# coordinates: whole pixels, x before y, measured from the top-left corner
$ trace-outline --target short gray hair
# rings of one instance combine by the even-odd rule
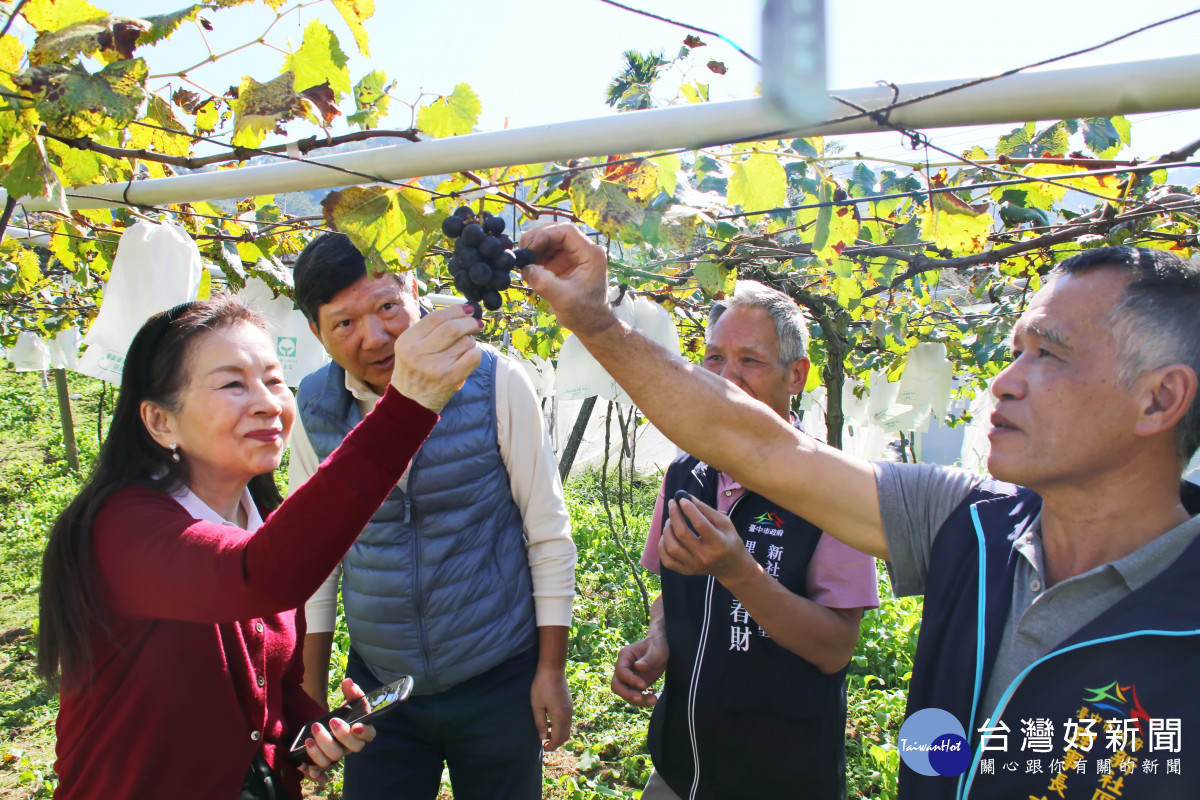
[[[1200,267],[1164,250],[1120,246],[1088,250],[1061,263],[1053,271],[1058,274],[1076,274],[1105,268],[1125,272],[1133,278],[1108,316],[1108,324],[1121,364],[1118,380],[1123,387],[1129,388],[1140,374],[1172,364],[1186,364],[1200,377]],[[1176,445],[1181,462],[1186,464],[1200,446],[1200,395],[1200,390],[1176,428]]]
[[[714,303],[710,310],[705,333],[706,343],[710,340],[717,322],[725,311],[737,307],[755,308],[762,309],[774,322],[778,339],[780,363],[785,367],[802,358],[807,358],[809,338],[806,319],[802,309],[786,294],[756,281],[748,280],[738,280],[733,296]]]

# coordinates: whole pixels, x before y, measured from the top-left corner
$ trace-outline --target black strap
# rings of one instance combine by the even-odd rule
[[[273,772],[259,750],[255,755],[248,769],[237,800],[290,800],[290,796],[279,777]]]

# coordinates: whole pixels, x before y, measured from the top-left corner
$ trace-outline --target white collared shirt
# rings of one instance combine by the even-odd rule
[[[186,485],[170,495],[195,519],[234,527],[238,527],[235,523],[223,517],[209,506]],[[240,504],[246,515],[247,524],[244,529],[250,532],[255,531],[264,523],[247,487],[243,488]]]

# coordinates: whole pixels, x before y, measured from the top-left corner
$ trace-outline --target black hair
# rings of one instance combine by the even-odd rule
[[[234,297],[222,296],[204,301],[186,303],[151,317],[138,331],[128,349],[123,366],[120,390],[107,436],[85,485],[52,525],[44,558],[39,602],[38,675],[52,684],[60,673],[64,685],[77,685],[91,681],[91,638],[97,630],[107,630],[95,582],[91,548],[93,520],[108,497],[123,486],[139,485],[163,492],[172,492],[188,482],[187,457],[175,459],[171,450],[155,442],[141,419],[141,405],[146,400],[168,409],[178,409],[180,392],[187,385],[193,345],[205,333],[244,321],[266,330],[263,318]],[[283,501],[270,473],[254,477],[247,486],[263,517]]]
[[[335,296],[367,275],[366,263],[361,253],[344,233],[322,233],[307,244],[295,262],[293,275],[295,303],[309,321],[319,328],[319,311],[322,306],[332,301]]]
[[[1200,377],[1200,267],[1165,250],[1140,247],[1117,246],[1091,249],[1065,260],[1055,267],[1053,274],[1079,274],[1101,269],[1119,270],[1132,277],[1107,321],[1123,365],[1119,379],[1122,385],[1130,386],[1137,375],[1145,371],[1179,363],[1186,364]],[[1199,391],[1176,429],[1177,454],[1185,464],[1200,447],[1200,395]]]

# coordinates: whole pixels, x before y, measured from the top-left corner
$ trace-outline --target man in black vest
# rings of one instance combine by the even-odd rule
[[[662,595],[655,601],[647,637],[622,649],[611,681],[614,692],[637,706],[656,706],[650,730],[650,748],[655,768],[642,796],[644,800],[787,797],[801,785],[811,800],[836,800],[844,795],[845,668],[855,649],[863,608],[878,606],[874,559],[850,548],[794,514],[739,486],[734,480],[686,454],[667,469],[642,558],[643,565],[662,576]],[[769,406],[781,419],[790,420],[792,398],[803,392],[809,368],[806,323],[801,309],[785,294],[752,281],[739,281],[734,296],[712,307],[706,330],[705,368]],[[672,499],[679,489],[689,492],[708,521],[699,539],[685,526]],[[666,670],[664,692],[658,698],[648,689]]]
[[[1200,767],[1200,696],[1194,688],[1200,658],[1200,497],[1180,481],[1184,466],[1200,446],[1200,268],[1166,251],[1126,247],[1089,249],[1056,265],[1014,326],[1011,363],[993,380],[989,470],[997,480],[935,465],[869,464],[801,436],[763,404],[656,346],[615,318],[606,302],[606,254],[573,227],[561,224],[532,230],[521,242],[539,256],[524,278],[628,393],[645,415],[675,444],[854,547],[889,560],[897,592],[926,595],[908,702],[909,721],[930,710],[938,727],[900,734],[902,799],[1015,798],[1110,800],[1120,797],[1193,798]],[[685,504],[684,512],[694,524],[708,519]]]

